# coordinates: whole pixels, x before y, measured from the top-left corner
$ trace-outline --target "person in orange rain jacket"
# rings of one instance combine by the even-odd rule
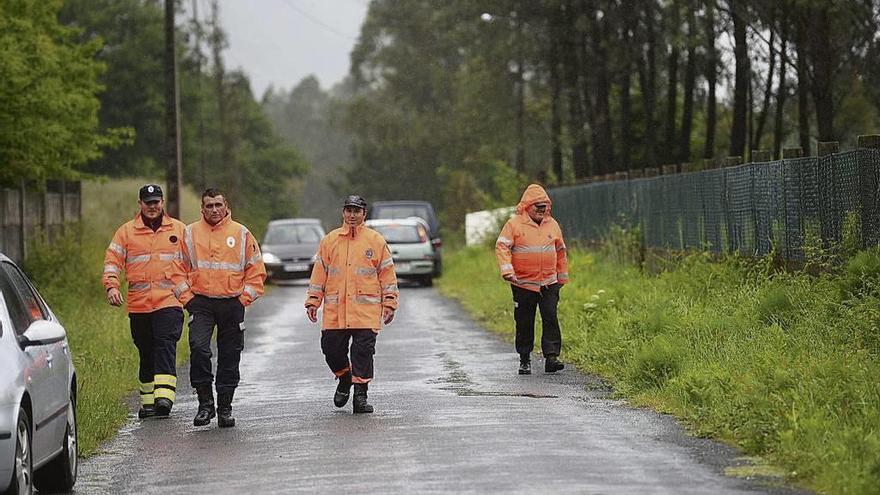
[[[141,419],[152,416],[167,417],[174,403],[176,392],[176,345],[181,336],[183,321],[181,295],[189,289],[181,248],[183,241],[185,224],[165,214],[163,192],[158,184],[146,184],[139,191],[139,212],[134,219],[119,227],[106,251],[102,278],[108,301],[112,306],[122,306],[124,299],[121,292],[120,276],[124,271],[127,282],[127,304],[132,338],[139,353],[139,372],[141,407],[138,414]]]
[[[308,318],[317,323],[317,309],[324,303],[321,345],[327,364],[338,379],[334,400],[335,407],[342,407],[347,403],[353,382],[354,386],[353,413],[372,413],[374,408],[367,402],[368,383],[373,379],[373,358],[377,336],[382,324],[391,324],[398,306],[398,286],[392,256],[384,238],[377,232],[364,226],[367,204],[361,196],[353,195],[347,197],[343,205],[343,226],[330,232],[320,242],[308,289],[305,305]],[[349,339],[351,344],[349,361]]]
[[[191,364],[190,381],[198,396],[199,406],[193,421],[194,426],[206,426],[216,414],[220,428],[236,426],[232,411],[233,396],[240,379],[239,364],[244,345],[245,309],[263,294],[266,272],[258,243],[246,227],[234,221],[223,193],[217,189],[209,188],[203,192],[201,200],[202,218],[186,227],[184,239],[184,255],[189,271],[190,293],[185,294],[182,299],[189,314],[189,341],[191,352]],[[216,382],[217,398],[216,411],[212,386],[211,339],[216,325],[217,331],[217,346],[218,352]]]
[[[515,347],[520,356],[519,374],[531,374],[530,354],[534,345],[534,329],[536,308],[540,309],[543,328],[541,343],[542,351],[545,357],[545,372],[551,373],[564,369],[564,364],[558,360],[561,349],[561,334],[557,314],[561,287],[569,280],[565,245],[560,227],[551,215],[551,201],[545,190],[537,184],[532,184],[527,187],[516,209],[516,214],[506,222],[496,242],[496,256],[502,277],[511,284],[514,304],[514,316],[516,328]]]

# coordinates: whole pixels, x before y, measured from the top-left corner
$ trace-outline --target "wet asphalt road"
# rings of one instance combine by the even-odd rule
[[[336,384],[320,353],[318,326],[307,322],[302,306],[305,284],[276,287],[248,312],[246,348],[242,361],[242,379],[234,404],[236,428],[195,427],[191,424],[197,402],[189,386],[187,369],[180,368],[178,401],[170,419],[138,421],[133,415],[116,439],[103,447],[103,453],[81,463],[77,494],[157,493],[168,494],[195,493],[495,493],[680,494],[797,493],[790,490],[722,475],[723,468],[736,464],[737,451],[716,442],[688,437],[672,418],[608,399],[608,389],[598,380],[568,367],[555,375],[543,374],[543,362],[534,358],[535,375],[517,376],[518,359],[511,345],[479,328],[456,303],[441,296],[435,289],[403,288],[397,320],[380,334],[375,360],[376,376],[370,390],[370,401],[376,408],[374,415],[351,415],[351,404],[337,410],[331,401]]]

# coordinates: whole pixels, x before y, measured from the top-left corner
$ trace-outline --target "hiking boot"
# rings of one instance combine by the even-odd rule
[[[155,401],[155,417],[166,418],[169,416],[173,403],[170,399],[166,398],[156,398]]]
[[[373,406],[367,403],[367,396],[368,384],[364,383],[358,383],[354,385],[353,413],[357,414],[364,413],[371,413],[374,411]]]
[[[530,361],[521,361],[519,367],[518,374],[523,375],[530,375],[531,373],[531,366]]]
[[[218,421],[218,426],[222,428],[235,426],[235,419],[232,415],[232,408],[231,404],[234,396],[234,391],[230,392],[218,393],[217,415]]]
[[[545,360],[545,373],[553,373],[562,370],[566,366],[562,362],[558,360],[557,356],[547,356]]]
[[[154,404],[147,405],[142,405],[138,412],[138,418],[143,419],[155,416],[156,413]]]
[[[350,370],[338,378],[338,384],[334,396],[334,403],[336,407],[340,408],[346,405],[349,399],[350,394],[350,390],[352,386],[352,376]]]
[[[196,389],[199,404],[197,413],[194,418],[193,421],[194,426],[205,426],[209,424],[212,418],[216,416],[215,405],[212,387],[208,384],[199,386]]]

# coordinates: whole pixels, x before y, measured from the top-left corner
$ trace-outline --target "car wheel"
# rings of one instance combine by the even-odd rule
[[[19,408],[18,417],[18,421],[15,433],[16,443],[12,479],[4,495],[29,495],[33,493],[33,481],[30,419],[23,408]]]
[[[67,423],[65,432],[63,449],[58,456],[36,472],[34,479],[36,487],[41,491],[58,492],[65,492],[71,490],[76,482],[78,471],[78,442],[76,408],[76,396],[71,392],[67,413]]]
[[[420,281],[423,286],[428,287],[432,287],[433,285],[433,276],[429,274],[430,275],[424,275],[421,279]]]

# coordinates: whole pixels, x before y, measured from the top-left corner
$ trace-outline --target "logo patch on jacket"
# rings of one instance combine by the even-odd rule
[[[172,234],[169,238],[169,241],[172,243],[176,243],[178,240],[177,236],[173,235]]]
[[[235,247],[236,242],[234,237],[232,236],[230,236],[226,238],[226,243],[228,247],[233,248]]]
[[[367,259],[372,259],[374,254],[373,250],[371,248],[369,248],[367,249],[366,250],[364,254]]]

